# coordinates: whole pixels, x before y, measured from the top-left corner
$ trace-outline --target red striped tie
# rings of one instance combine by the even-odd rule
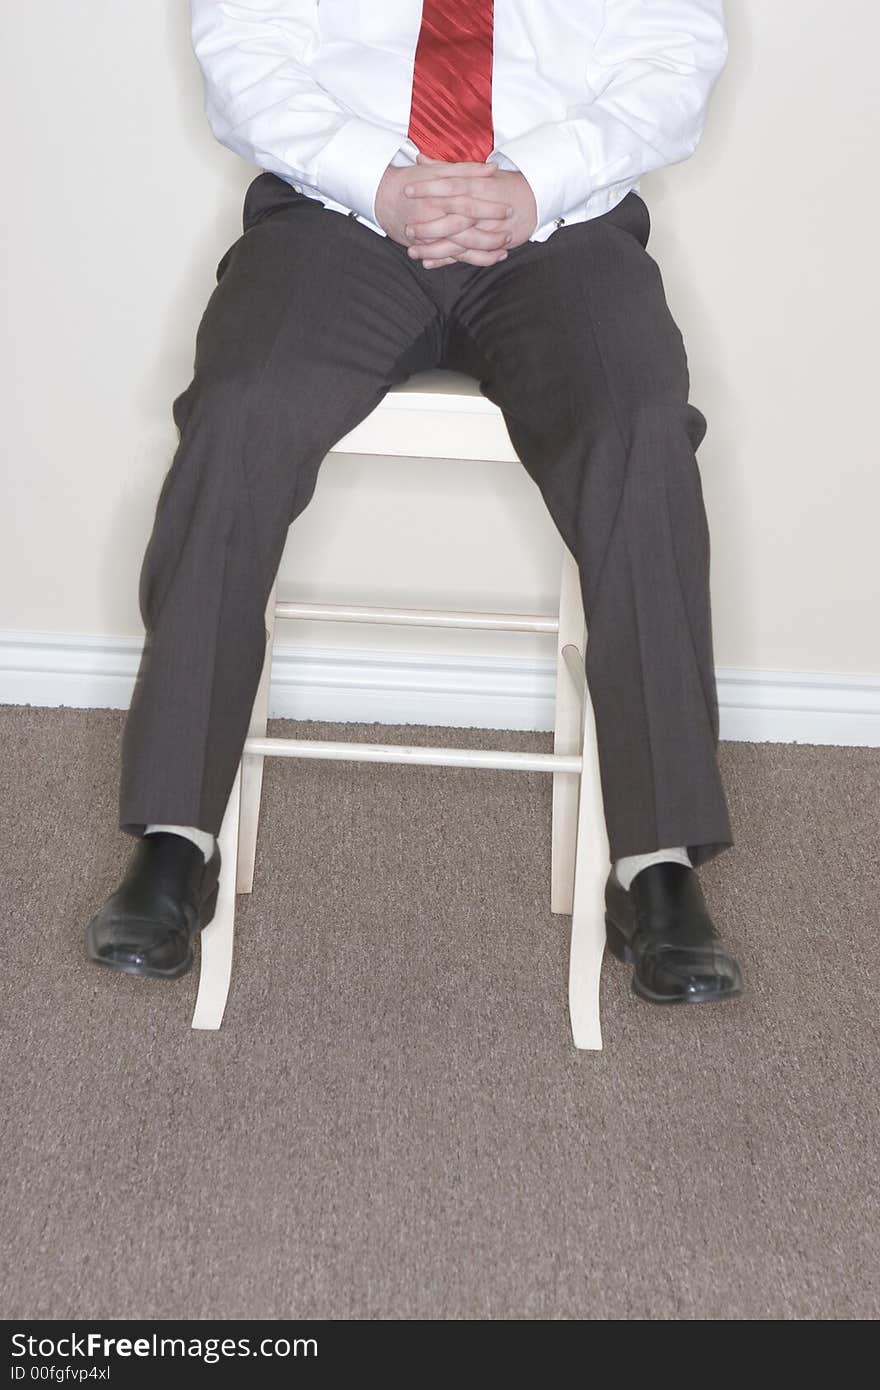
[[[421,27],[416,50],[411,111],[408,135],[424,155],[452,162],[467,161],[484,162],[494,147],[492,112],[493,17],[494,0],[424,0]]]

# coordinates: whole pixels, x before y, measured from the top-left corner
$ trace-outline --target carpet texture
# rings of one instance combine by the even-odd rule
[[[7,1318],[662,1319],[875,1319],[880,1311],[878,1181],[878,844],[880,749],[722,743],[719,755],[737,843],[699,872],[710,911],[745,972],[745,997],[724,1005],[659,1010],[630,994],[630,969],[606,955],[601,994],[604,1052],[579,1054],[571,1045],[566,1000],[569,919],[549,913],[550,779],[542,774],[267,759],[254,894],[239,898],[232,989],[220,1032],[191,1031],[197,974],[166,983],[101,971],[84,954],[84,926],[120,879],[134,842],[115,826],[122,711],[0,706],[3,956],[0,1043],[3,1094],[0,1316]],[[548,734],[271,722],[270,735],[551,749]]]

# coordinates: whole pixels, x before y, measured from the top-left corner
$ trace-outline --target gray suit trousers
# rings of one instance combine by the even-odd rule
[[[139,604],[147,636],[122,741],[119,829],[139,836],[148,822],[187,824],[218,834],[239,761],[266,652],[265,609],[291,524],[310,502],[322,461],[332,446],[375,408],[389,389],[419,370],[440,365],[468,373],[503,413],[512,444],[578,563],[588,631],[586,674],[594,709],[605,817],[612,858],[683,844],[699,865],[734,843],[716,755],[719,729],[710,614],[708,528],[696,455],[707,421],[689,401],[689,374],[682,336],[669,310],[658,265],[647,251],[650,212],[636,191],[600,217],[558,228],[544,243],[526,242],[494,266],[453,265],[427,270],[399,244],[264,171],[246,189],[242,234],[224,254],[197,333],[192,381],[172,405],[180,441],[161,488],[140,575]]]

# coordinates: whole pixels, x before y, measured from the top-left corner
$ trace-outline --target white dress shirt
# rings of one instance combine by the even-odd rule
[[[536,200],[539,220],[530,240],[545,241],[559,225],[587,220],[613,208],[651,170],[685,160],[695,151],[705,123],[711,90],[725,63],[728,49],[722,0],[495,0],[492,96],[494,149],[488,159],[525,175]],[[230,150],[339,212],[351,213],[377,233],[387,235],[376,220],[375,195],[387,166],[414,166],[417,147],[407,138],[415,56],[422,15],[422,0],[191,0],[193,47],[204,78],[206,116],[216,139]]]

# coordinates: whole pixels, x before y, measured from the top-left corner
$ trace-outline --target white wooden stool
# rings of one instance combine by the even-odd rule
[[[266,755],[550,772],[553,777],[551,882],[551,912],[572,915],[568,1004],[575,1047],[600,1050],[599,983],[605,941],[604,886],[609,864],[592,707],[584,674],[586,630],[577,565],[564,545],[558,611],[549,615],[378,608],[277,601],[277,578],[266,608],[267,653],[240,762],[219,834],[222,862],[216,916],[201,934],[201,971],[192,1028],[217,1030],[222,1022],[231,978],[236,894],[252,891],[264,761]],[[296,618],[557,633],[557,667],[554,753],[414,747],[266,737],[275,618]],[[442,368],[417,373],[389,392],[371,414],[336,444],[331,452],[435,458],[518,462],[500,409],[481,393],[475,378]]]

